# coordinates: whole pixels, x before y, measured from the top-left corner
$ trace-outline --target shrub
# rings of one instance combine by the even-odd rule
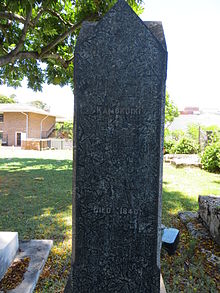
[[[210,172],[220,172],[220,142],[216,142],[218,143],[213,143],[213,144],[206,147],[204,152],[202,156],[202,160],[201,161],[204,169]]]
[[[169,140],[165,139],[164,142],[164,154],[171,154],[172,152],[173,147],[174,149],[175,141],[171,140]]]
[[[73,137],[73,122],[71,121],[67,121],[69,122],[59,123],[60,122],[56,123],[56,125],[57,137],[62,138],[67,138],[72,139]]]
[[[176,154],[197,154],[199,152],[199,148],[198,144],[197,144],[188,138],[186,137],[184,137],[180,139],[177,144],[173,147],[171,151]]]
[[[171,139],[176,140],[174,141],[179,141],[185,134],[183,130],[174,130],[170,132],[170,135]]]
[[[199,125],[194,123],[190,124],[188,124],[187,127],[187,134],[189,138],[196,142],[200,141],[199,140]]]

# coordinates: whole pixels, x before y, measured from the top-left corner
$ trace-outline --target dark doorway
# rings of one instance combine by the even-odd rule
[[[21,133],[17,133],[17,146],[21,146]]]

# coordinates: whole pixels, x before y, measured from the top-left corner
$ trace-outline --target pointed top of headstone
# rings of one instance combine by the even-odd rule
[[[118,0],[118,2],[114,5],[112,9],[118,10],[125,9],[129,9],[131,13],[138,17],[141,22],[145,24],[145,25],[151,32],[161,44],[165,50],[165,51],[167,50],[164,33],[162,25],[162,22],[158,21],[142,21],[132,9],[125,0]]]
[[[165,37],[162,25],[162,22],[158,21],[144,21],[145,26],[147,26],[147,27],[158,40],[162,45],[165,50],[167,50],[166,44]]]
[[[119,0],[106,14],[99,22],[91,22],[85,21],[82,26],[78,40],[79,43],[90,37],[94,34],[107,22],[109,27],[109,32],[112,30],[113,26],[118,25],[118,24],[122,26],[125,21],[129,26],[133,22],[137,23],[141,26],[150,31],[150,32],[164,50],[167,51],[164,33],[161,21],[142,21],[125,0]],[[126,15],[126,17],[121,17],[121,15]]]

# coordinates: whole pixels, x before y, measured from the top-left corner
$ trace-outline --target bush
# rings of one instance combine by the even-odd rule
[[[56,124],[57,137],[62,138],[67,138],[72,139],[73,137],[73,122],[71,121],[69,121],[67,122],[62,123],[58,122]]]
[[[174,149],[175,141],[171,140],[169,140],[165,139],[164,142],[164,154],[171,154],[172,152],[173,147]]]
[[[197,144],[188,138],[186,137],[182,137],[177,143],[171,150],[173,153],[178,154],[197,154],[199,152],[199,148],[198,144]]]
[[[216,142],[218,143],[213,143],[213,144],[206,147],[204,152],[202,156],[202,160],[201,161],[204,169],[210,172],[214,172],[219,173],[220,171],[220,142]]]
[[[194,141],[197,142],[199,141],[199,124],[191,123],[193,124],[188,124],[187,127],[187,136]]]
[[[183,137],[184,137],[185,134],[183,130],[174,130],[170,132],[170,136],[172,140],[178,141]]]

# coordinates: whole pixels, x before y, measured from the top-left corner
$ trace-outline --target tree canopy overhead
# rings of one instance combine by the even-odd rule
[[[98,21],[118,0],[0,0],[0,84],[6,84],[9,86],[18,87],[23,78],[27,76],[28,86],[34,90],[42,90],[42,83],[65,85],[72,84],[73,74],[73,67],[74,49],[76,41],[82,22],[86,20],[91,21]],[[144,0],[127,0],[128,4],[139,14],[143,11],[142,4]]]

